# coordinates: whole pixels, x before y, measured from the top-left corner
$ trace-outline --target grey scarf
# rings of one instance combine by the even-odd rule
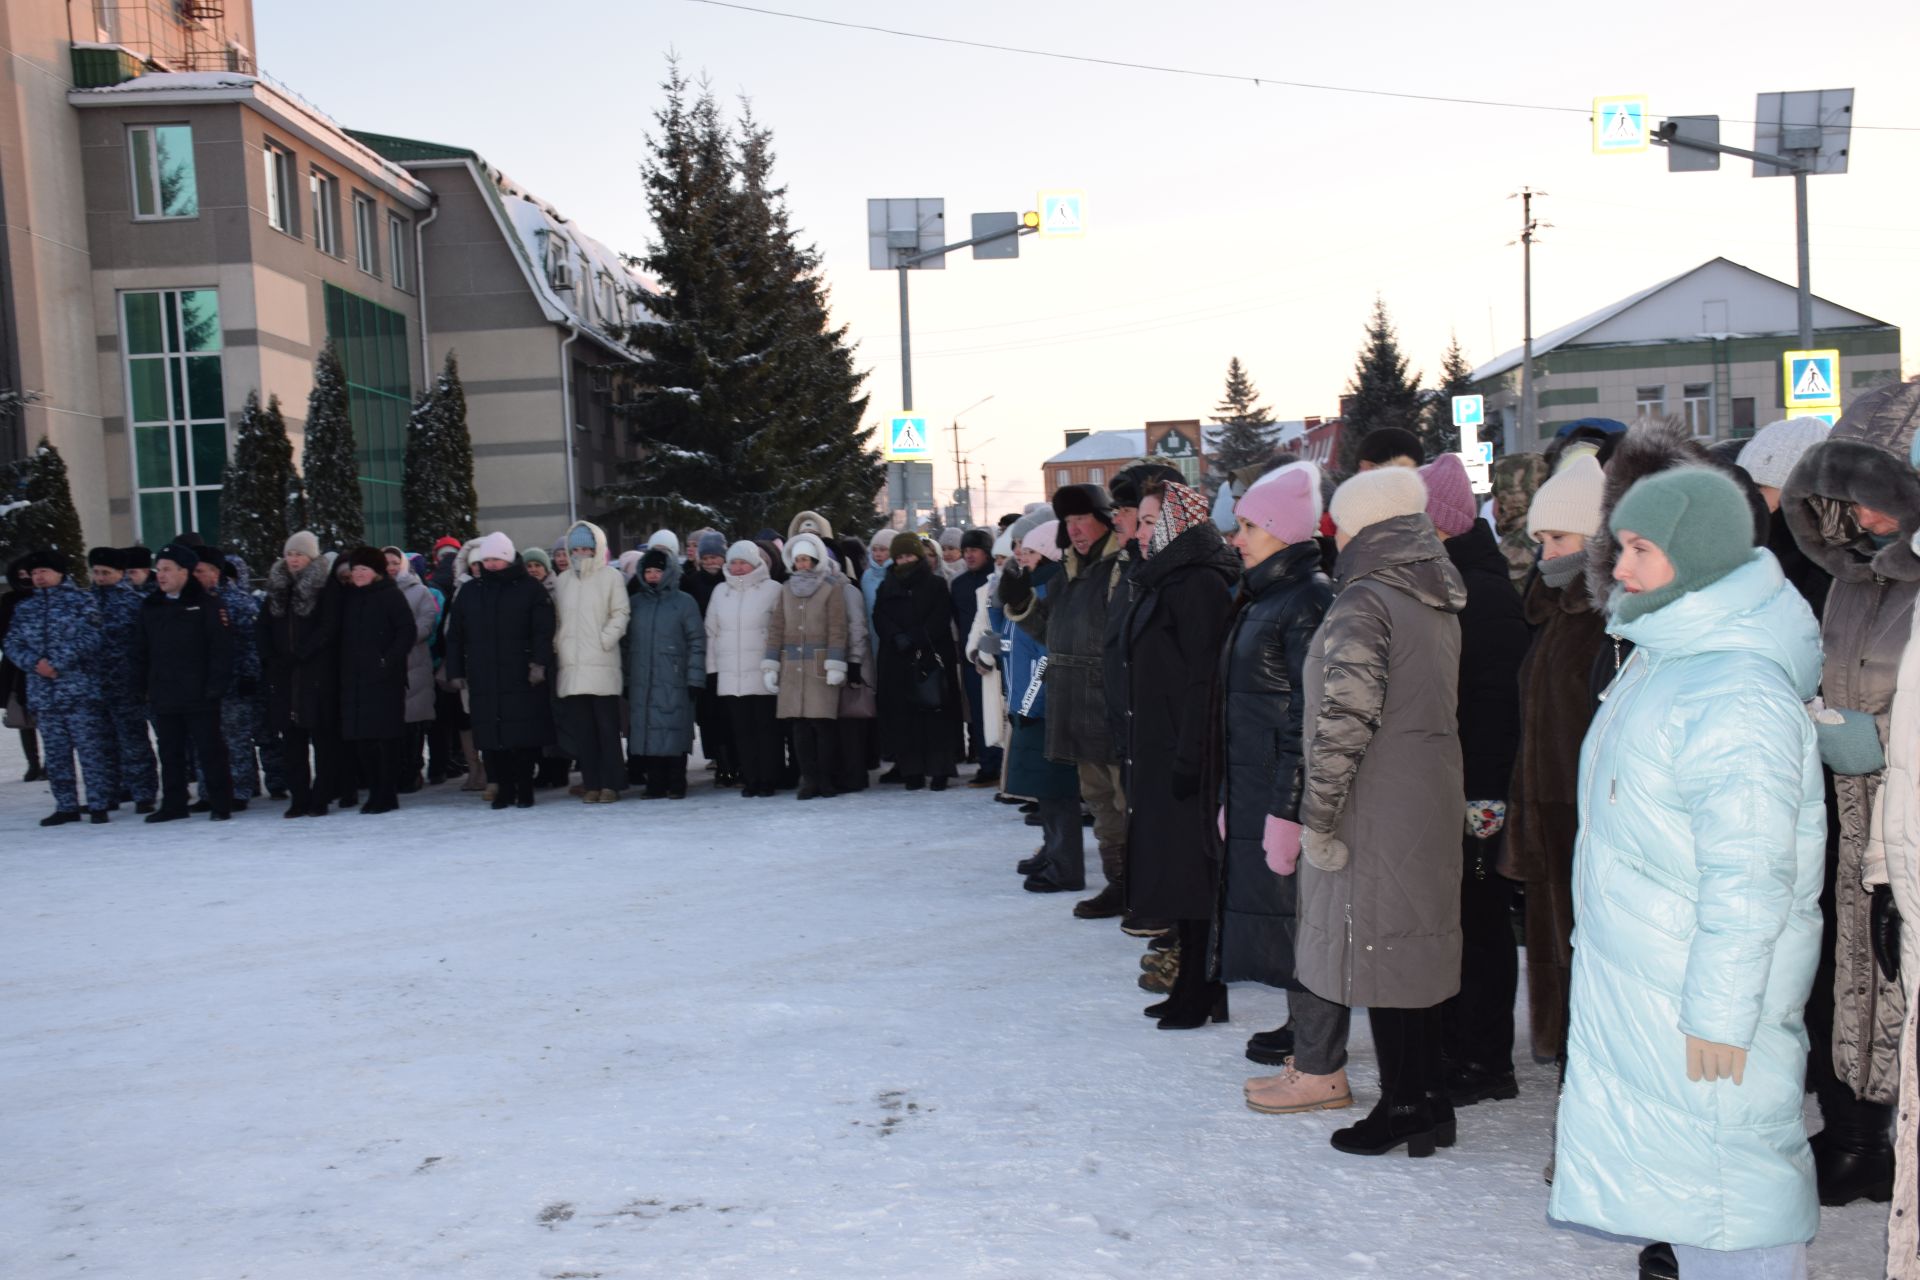
[[[1539,573],[1549,587],[1563,589],[1584,572],[1588,561],[1588,551],[1583,547],[1579,552],[1539,562]]]

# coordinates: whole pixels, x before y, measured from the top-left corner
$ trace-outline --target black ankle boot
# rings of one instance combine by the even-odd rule
[[[1385,1154],[1402,1145],[1406,1145],[1409,1157],[1420,1158],[1431,1156],[1438,1145],[1434,1118],[1423,1096],[1419,1103],[1395,1105],[1383,1099],[1366,1118],[1352,1126],[1335,1131],[1329,1141],[1335,1149],[1350,1154],[1373,1156]]]
[[[1426,1097],[1427,1105],[1434,1122],[1435,1143],[1437,1147],[1452,1148],[1457,1142],[1457,1123],[1454,1105],[1445,1089],[1428,1090]]]
[[[1638,1258],[1638,1270],[1639,1280],[1679,1280],[1679,1271],[1676,1258],[1671,1245],[1662,1241],[1643,1247]]]
[[[1200,993],[1197,998],[1190,996],[1182,999],[1179,990],[1166,1002],[1166,1011],[1156,1024],[1159,1030],[1190,1030],[1205,1026],[1208,1022],[1223,1023],[1229,1020],[1227,988],[1220,983],[1208,983],[1194,988]]]
[[[1830,1120],[1828,1128],[1811,1138],[1819,1200],[1823,1206],[1842,1206],[1861,1199],[1885,1204],[1893,1198],[1894,1158],[1889,1134],[1870,1125],[1836,1124]],[[1856,1104],[1878,1108],[1878,1104]]]

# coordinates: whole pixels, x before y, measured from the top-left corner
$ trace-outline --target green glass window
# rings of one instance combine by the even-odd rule
[[[354,426],[368,542],[376,545],[398,543],[403,538],[405,525],[401,491],[406,426],[411,403],[410,350],[405,315],[329,284],[323,289],[327,331],[341,357],[348,388],[349,412]]]
[[[197,181],[191,129],[186,125],[138,126],[127,131],[132,165],[134,217],[141,219],[191,218],[198,215]]]
[[[187,529],[196,529],[211,542],[219,538],[218,497],[227,458],[227,416],[224,402],[222,336],[217,291],[202,289],[123,293],[121,307],[129,425],[132,443],[139,538],[155,546]]]

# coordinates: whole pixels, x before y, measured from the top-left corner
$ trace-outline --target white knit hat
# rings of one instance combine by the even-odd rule
[[[1755,485],[1784,489],[1788,477],[1802,455],[1813,446],[1826,440],[1832,428],[1823,420],[1808,415],[1772,422],[1760,430],[1741,448],[1736,464],[1747,472]]]
[[[957,550],[961,549],[964,532],[956,527],[949,527],[942,530],[939,536],[938,543],[943,549],[952,550]]]
[[[283,555],[305,555],[309,560],[318,558],[320,550],[316,535],[310,531],[302,530],[289,537],[283,548]]]
[[[1542,531],[1579,534],[1590,536],[1600,532],[1605,475],[1596,457],[1590,454],[1582,454],[1563,465],[1559,471],[1542,484],[1533,497],[1527,516],[1527,535],[1535,540]]]
[[[874,532],[870,541],[869,549],[880,553],[884,558],[890,558],[890,548],[897,531],[889,527],[884,526]]]
[[[811,532],[803,532],[787,540],[782,550],[782,556],[788,570],[794,570],[796,558],[801,555],[809,556],[814,560],[816,569],[825,569],[829,563],[827,551],[821,538]]]
[[[995,541],[991,551],[992,556],[996,558],[1007,557],[1013,555],[1013,542],[1010,532],[1003,530]]]
[[[489,559],[512,560],[516,553],[514,544],[506,534],[496,531],[480,538],[470,557],[470,561],[484,561]]]
[[[742,539],[730,545],[726,553],[728,562],[740,560],[756,565],[761,565],[766,562],[757,543]]]
[[[654,532],[648,539],[647,546],[660,548],[666,551],[670,560],[679,560],[682,554],[680,541],[671,530],[661,529]]]
[[[1418,472],[1408,467],[1389,466],[1357,474],[1340,485],[1334,493],[1329,512],[1338,531],[1353,536],[1375,523],[1402,516],[1424,514],[1428,500],[1427,490]]]

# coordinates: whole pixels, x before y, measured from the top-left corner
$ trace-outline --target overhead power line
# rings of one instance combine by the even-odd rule
[[[997,52],[1178,76],[1311,91],[1510,110],[1546,112],[1591,116],[1592,107],[1519,102],[1301,81],[1277,77],[1179,67],[1016,46],[926,33],[779,10],[724,0],[686,0],[693,3],[814,24]],[[1920,132],[1920,126],[1852,124],[1850,128],[1898,132]],[[1725,123],[1755,123],[1729,119]]]

